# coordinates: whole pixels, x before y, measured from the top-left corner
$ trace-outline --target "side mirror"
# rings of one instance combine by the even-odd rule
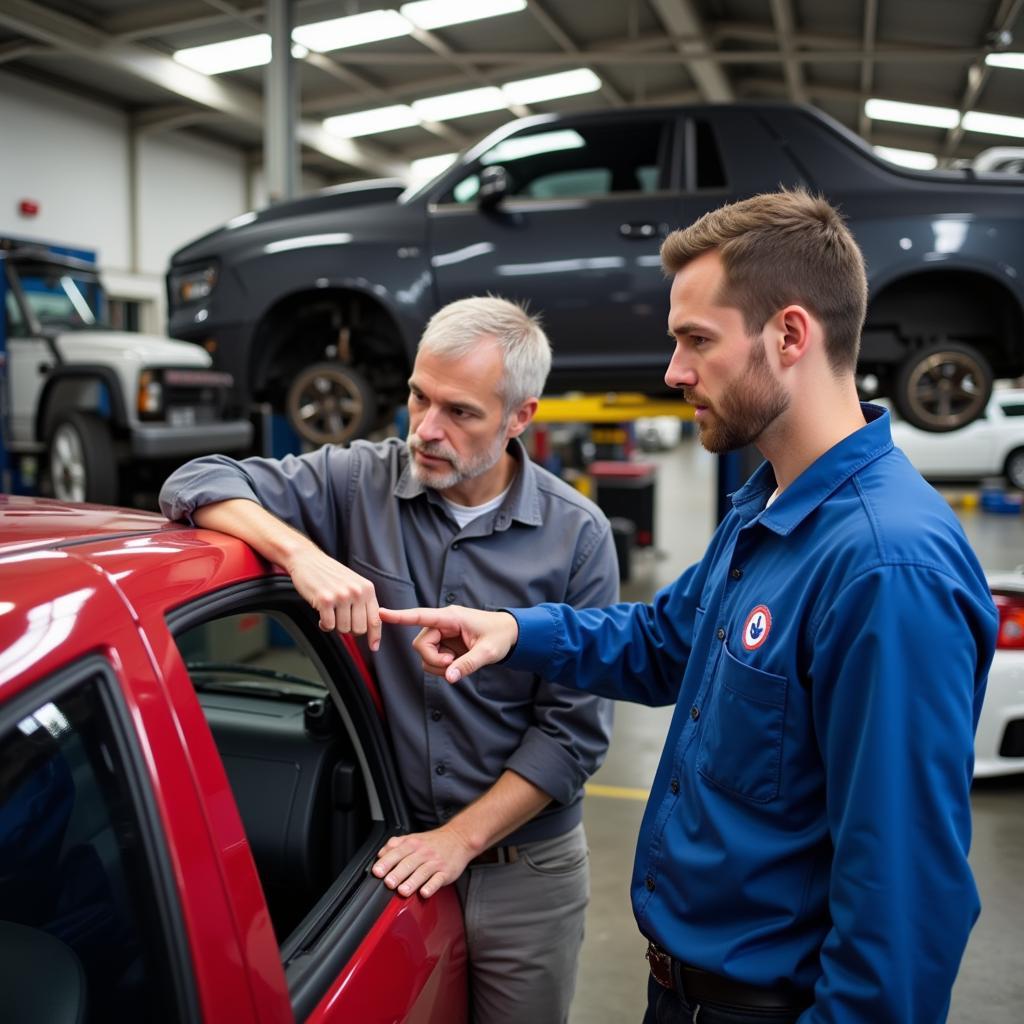
[[[499,165],[492,165],[482,169],[480,173],[480,183],[477,198],[479,208],[483,210],[491,210],[498,205],[510,190],[511,186],[510,178],[505,168]]]

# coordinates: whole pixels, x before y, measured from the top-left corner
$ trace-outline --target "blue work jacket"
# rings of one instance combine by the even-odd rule
[[[676,708],[642,823],[632,882],[632,903],[641,931],[673,955],[700,968],[763,987],[792,986],[814,997],[801,1023],[928,1024],[945,1020],[950,990],[980,903],[968,863],[973,740],[997,628],[997,615],[982,571],[949,507],[892,444],[887,412],[864,405],[867,424],[820,457],[766,508],[776,484],[770,464],[763,464],[737,493],[704,558],[647,604],[578,611],[556,603],[516,612],[520,636],[508,664],[534,668],[550,680],[613,698]]]

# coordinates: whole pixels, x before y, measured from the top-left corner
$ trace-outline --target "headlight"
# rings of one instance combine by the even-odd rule
[[[174,275],[172,289],[174,299],[183,304],[192,303],[206,298],[213,290],[217,281],[218,274],[216,265],[212,264],[201,269],[182,273]]]
[[[162,382],[158,373],[151,370],[143,370],[139,377],[137,397],[137,408],[140,419],[154,419],[162,416],[164,399]]]

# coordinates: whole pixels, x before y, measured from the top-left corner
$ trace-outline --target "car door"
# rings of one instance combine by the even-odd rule
[[[398,898],[368,871],[387,836],[412,828],[374,697],[352,650],[317,628],[316,617],[284,577],[271,575],[243,544],[223,537],[204,544],[201,532],[163,533],[155,546],[176,556],[120,580],[153,649],[208,808],[210,825],[223,856],[238,861],[237,910],[249,961],[283,970],[291,1012],[298,1021],[421,1021],[425,1024],[456,1024],[466,1019],[466,956],[461,914],[453,888],[427,900]],[[255,896],[245,877],[257,878]]]
[[[665,334],[668,294],[658,255],[661,240],[680,220],[678,127],[676,118],[666,111],[534,124],[495,143],[442,185],[430,206],[429,232],[438,304],[462,297],[492,293],[523,302],[540,315],[554,348],[553,387],[659,387],[667,358]],[[481,176],[500,166],[510,183],[505,198],[491,210],[479,204]]]

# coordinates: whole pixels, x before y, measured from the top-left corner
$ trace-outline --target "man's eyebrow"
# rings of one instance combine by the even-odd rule
[[[453,399],[446,399],[441,403],[448,408],[455,407],[462,408],[481,416],[485,415],[485,408],[470,397],[463,400]],[[410,390],[417,392],[421,391],[413,377],[410,377],[407,383]]]
[[[691,321],[687,321],[674,327],[670,326],[667,332],[669,337],[674,337],[691,334],[697,334],[709,336],[715,336],[717,332],[705,324]]]

